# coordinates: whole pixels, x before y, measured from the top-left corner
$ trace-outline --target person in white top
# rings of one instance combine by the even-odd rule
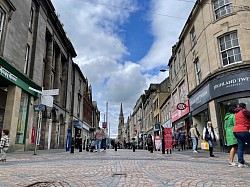
[[[208,142],[209,146],[210,157],[214,157],[213,151],[214,143],[215,142],[219,139],[217,133],[214,132],[214,127],[213,129],[212,123],[213,122],[209,121],[207,122],[207,126],[204,127],[203,132],[203,139]]]

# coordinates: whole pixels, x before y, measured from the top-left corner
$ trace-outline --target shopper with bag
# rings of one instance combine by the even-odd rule
[[[210,157],[215,157],[213,153],[214,141],[215,143],[217,139],[218,141],[218,136],[214,131],[214,127],[213,129],[212,123],[213,122],[209,121],[207,122],[207,126],[204,127],[203,132],[203,139],[208,142],[209,146]]]

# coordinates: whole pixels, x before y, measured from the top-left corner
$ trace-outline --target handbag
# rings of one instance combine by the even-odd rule
[[[201,143],[201,149],[205,150],[209,150],[209,145],[207,141],[203,140]]]

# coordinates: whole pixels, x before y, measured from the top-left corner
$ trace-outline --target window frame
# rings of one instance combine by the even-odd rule
[[[242,57],[241,53],[240,44],[237,31],[234,31],[226,33],[225,34],[219,37],[218,36],[218,41],[221,59],[222,67],[225,67],[234,64],[238,63],[242,63]],[[225,58],[227,60],[227,64],[224,63]],[[232,59],[233,56],[234,61],[232,62],[229,61]],[[226,56],[224,57],[222,56],[226,54]],[[237,45],[234,44],[238,43],[237,44]],[[224,42],[221,41],[223,40]],[[228,40],[229,39],[231,40]],[[237,52],[239,53],[236,53]]]
[[[1,43],[3,35],[4,25],[6,14],[4,10],[0,7],[0,43]]]
[[[213,0],[213,8],[214,12],[215,20],[217,20],[232,13],[233,13],[233,11],[232,0]],[[223,5],[220,5],[220,2],[223,2]],[[221,13],[225,11],[226,13],[222,15],[223,14]],[[216,2],[217,4],[218,7],[216,7]],[[218,13],[216,12],[219,11]],[[226,2],[227,1],[229,2]]]
[[[190,31],[191,47],[192,45],[192,47],[196,45],[195,44],[197,43],[197,41],[196,35],[195,28],[193,25]]]
[[[201,69],[199,58],[196,58],[194,62],[195,73],[196,81],[196,85],[199,85],[200,84],[202,80]]]
[[[30,51],[30,47],[28,43],[26,46],[25,58],[24,69],[24,74],[26,74],[27,76],[28,72],[29,65]]]

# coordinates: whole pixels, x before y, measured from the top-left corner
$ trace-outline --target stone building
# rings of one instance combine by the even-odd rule
[[[65,148],[67,135],[73,123],[73,116],[86,122],[89,126],[92,125],[92,98],[89,94],[88,98],[85,93],[91,93],[87,81],[79,71],[73,71],[73,58],[77,56],[72,44],[68,38],[50,0],[29,0],[25,1],[11,0],[2,0],[0,3],[0,94],[1,98],[0,105],[0,127],[6,128],[10,130],[10,151],[15,150],[29,150],[34,148],[34,138],[37,130],[38,149]],[[44,90],[59,89],[59,94],[52,99],[40,98],[40,91]],[[46,106],[41,116],[34,110],[34,106],[41,104],[41,100],[52,103],[51,107]],[[75,97],[74,93],[82,92],[82,98],[77,96],[76,100],[80,98],[80,111],[78,103],[74,103]],[[88,107],[83,109],[84,101],[87,99]],[[73,76],[76,72],[80,73],[79,76]],[[79,79],[83,83],[77,82]],[[79,85],[81,90],[75,84]],[[77,77],[77,81],[73,80]],[[37,122],[41,119],[41,123]]]
[[[198,124],[198,130],[201,131],[208,120],[212,121],[214,127],[220,138],[219,144],[221,149],[224,150],[224,117],[229,108],[236,105],[240,102],[245,102],[250,109],[250,97],[249,99],[250,87],[249,80],[250,74],[250,42],[249,37],[250,19],[250,1],[246,0],[229,0],[225,1],[217,0],[203,0],[196,2],[180,35],[178,43],[175,47],[175,52],[174,57],[178,56],[178,51],[184,49],[185,55],[185,60],[179,61],[171,60],[170,64],[170,77],[174,85],[178,85],[178,82],[185,81],[186,91],[188,92],[187,96],[189,100],[189,107],[190,123],[194,122]],[[182,74],[177,73],[181,62],[185,67]],[[187,116],[181,116],[180,120],[186,120]],[[172,98],[174,102],[174,95],[172,92]],[[174,116],[172,112],[172,122]]]

